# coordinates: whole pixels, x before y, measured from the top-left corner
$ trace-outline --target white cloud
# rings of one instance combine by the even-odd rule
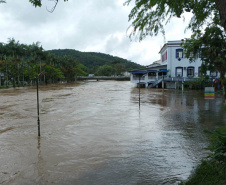
[[[141,42],[131,41],[126,34],[129,25],[128,20],[128,15],[132,6],[123,6],[124,0],[80,0],[64,2],[61,0],[53,13],[49,13],[47,9],[51,10],[54,5],[51,1],[44,0],[42,8],[36,8],[31,5],[28,0],[22,0],[18,1],[12,0],[7,0],[7,4],[0,4],[0,42],[7,42],[8,38],[14,38],[22,43],[30,44],[39,40],[45,50],[54,49],[65,48],[83,51],[92,51],[101,52],[124,58],[143,65],[147,65],[160,58],[158,53],[164,42],[162,34],[157,37],[148,37]],[[166,40],[177,40],[186,37],[184,34],[184,30],[187,23],[176,19],[166,26]]]

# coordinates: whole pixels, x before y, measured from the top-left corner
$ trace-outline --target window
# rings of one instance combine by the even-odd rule
[[[182,77],[183,75],[183,68],[181,67],[177,67],[176,70],[176,77]]]
[[[188,67],[187,70],[187,76],[189,77],[193,77],[194,75],[194,67]]]
[[[163,63],[166,59],[167,61],[167,50],[162,56],[162,61]]]
[[[176,58],[183,58],[183,49],[176,49]]]

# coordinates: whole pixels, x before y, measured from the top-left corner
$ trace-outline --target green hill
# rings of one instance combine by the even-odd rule
[[[100,66],[109,65],[111,65],[112,66],[121,64],[120,65],[123,69],[125,71],[142,68],[143,66],[119,57],[113,56],[107,54],[94,52],[81,52],[76,50],[70,49],[57,49],[53,50],[49,50],[50,53],[61,56],[70,56],[77,59],[79,63],[80,63],[87,67],[88,71],[88,73],[95,73]]]

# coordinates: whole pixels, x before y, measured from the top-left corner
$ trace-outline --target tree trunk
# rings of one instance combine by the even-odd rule
[[[214,0],[217,7],[219,11],[221,24],[226,32],[226,1],[224,0]]]

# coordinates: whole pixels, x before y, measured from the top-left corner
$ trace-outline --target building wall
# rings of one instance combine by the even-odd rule
[[[199,72],[202,62],[200,58],[199,58],[194,62],[192,62],[188,59],[190,58],[185,58],[183,49],[180,45],[181,41],[169,41],[168,43],[164,45],[160,52],[161,58],[161,62],[165,64],[167,63],[168,76],[172,77],[176,77],[180,74],[183,74],[179,77],[192,78],[190,77],[195,78],[199,77]],[[163,56],[167,51],[167,61],[162,61]],[[207,75],[210,75],[210,72],[207,72]],[[214,77],[219,77],[219,72],[218,75]]]
[[[180,45],[182,41],[169,41],[162,47],[159,53],[160,55],[160,61],[157,61],[154,63],[141,70],[137,70],[131,71],[130,81],[133,83],[139,84],[139,77],[137,74],[141,73],[142,75],[145,70],[146,75],[145,73],[140,79],[140,83],[145,85],[147,87],[153,87],[162,82],[162,81],[165,82],[165,87],[168,88],[176,88],[177,83],[181,83],[180,84],[184,81],[189,81],[200,76],[199,72],[201,67],[202,61],[199,57],[195,62],[191,62],[189,58],[185,58],[183,49]],[[208,70],[206,74],[213,78],[213,80],[220,77],[220,73],[210,73]],[[157,74],[155,75],[151,74],[153,73]],[[167,73],[165,69],[167,69]]]

